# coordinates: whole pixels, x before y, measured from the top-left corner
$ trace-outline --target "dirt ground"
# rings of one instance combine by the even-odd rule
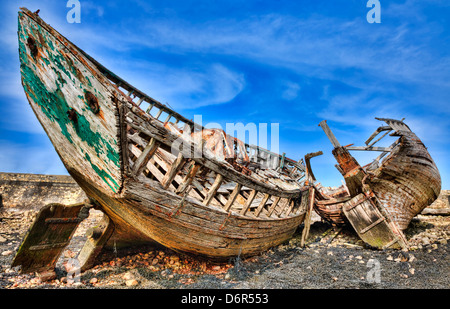
[[[91,210],[89,218],[81,223],[70,244],[63,253],[58,261],[56,269],[57,278],[43,283],[35,274],[21,274],[18,269],[10,267],[15,254],[36,212],[17,209],[3,209],[0,214],[0,289],[183,289],[445,289],[450,288],[449,246],[450,230],[450,216],[420,215],[413,219],[405,233],[411,248],[408,252],[397,250],[376,250],[366,247],[350,226],[333,227],[316,216],[311,228],[308,244],[305,248],[300,247],[302,225],[290,241],[252,258],[244,259],[237,257],[225,263],[217,264],[187,256],[162,248],[141,248],[141,252],[112,251],[102,257],[103,261],[91,269],[80,274],[70,269],[70,263],[84,244],[86,229],[96,224],[102,215],[99,211]]]

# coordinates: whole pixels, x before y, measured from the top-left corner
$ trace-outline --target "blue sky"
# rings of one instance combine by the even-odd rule
[[[68,174],[28,104],[20,82],[17,36],[17,12],[21,6],[33,11],[40,9],[40,16],[66,37],[114,72],[138,88],[189,118],[202,114],[203,124],[214,122],[223,126],[227,123],[279,123],[279,150],[296,161],[307,153],[322,150],[325,155],[313,159],[313,169],[320,182],[328,186],[340,185],[342,178],[335,168],[331,145],[318,124],[325,118],[341,144],[363,145],[366,138],[381,124],[374,117],[402,118],[423,141],[440,169],[444,189],[450,189],[450,167],[448,160],[450,153],[450,2],[434,0],[424,1],[381,1],[381,23],[367,23],[366,16],[368,10],[366,0],[305,1],[143,1],[103,1],[81,0],[81,23],[67,23],[67,1],[40,1],[2,0],[0,6],[0,42],[0,171],[54,174]],[[360,163],[367,164],[378,153],[354,153]]]

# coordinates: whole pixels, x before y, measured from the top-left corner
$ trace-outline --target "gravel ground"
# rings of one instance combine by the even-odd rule
[[[89,218],[82,222],[71,242],[58,261],[56,269],[57,279],[42,283],[34,274],[22,274],[9,266],[24,236],[34,217],[35,212],[4,208],[0,215],[0,289],[33,289],[37,288],[54,289],[256,289],[428,289],[446,289],[450,288],[449,246],[448,241],[450,237],[450,216],[420,215],[413,219],[405,233],[412,249],[407,252],[396,250],[376,250],[365,247],[351,227],[336,228],[322,221],[317,217],[310,230],[309,244],[304,248],[300,247],[302,225],[290,241],[252,258],[242,259],[238,257],[220,264],[183,255],[164,248],[141,248],[140,252],[110,252],[102,256],[102,262],[86,272],[72,276],[68,264],[81,248],[85,239],[83,235],[87,228],[96,224],[100,218],[100,212],[92,210]]]

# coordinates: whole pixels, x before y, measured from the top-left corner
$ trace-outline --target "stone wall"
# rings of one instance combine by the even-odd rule
[[[71,204],[84,201],[87,197],[78,185],[70,176],[62,175],[44,175],[34,174],[12,173],[0,173],[0,207],[10,208],[31,209],[38,209],[49,203],[54,203]]]

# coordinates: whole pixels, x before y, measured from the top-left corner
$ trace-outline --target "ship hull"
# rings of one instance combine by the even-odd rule
[[[184,158],[181,152],[173,156],[168,151],[178,136],[164,127],[164,123],[146,114],[119,87],[124,85],[124,80],[114,84],[117,78],[108,71],[106,76],[100,69],[104,68],[35,15],[24,8],[19,14],[19,50],[21,65],[22,82],[28,101],[68,171],[97,207],[107,215],[115,228],[107,241],[108,245],[120,247],[158,243],[174,250],[219,259],[232,257],[253,255],[284,242],[292,236],[305,217],[309,189],[294,184],[296,190],[281,190],[276,186],[262,182],[238,171],[225,162],[219,162],[213,157]],[[189,173],[189,168],[196,171],[200,165],[201,176]],[[205,180],[205,175],[216,180],[210,183]],[[235,189],[228,190],[222,189],[233,184]],[[172,160],[161,162],[168,155]],[[178,192],[185,184],[186,190]]]

